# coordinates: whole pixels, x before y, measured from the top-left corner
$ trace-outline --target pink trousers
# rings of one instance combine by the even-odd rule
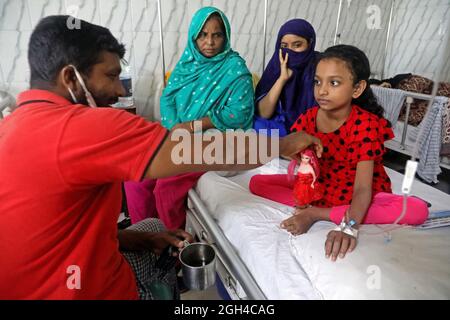
[[[293,194],[293,183],[288,182],[287,175],[283,174],[278,174],[274,175],[256,175],[252,177],[249,187],[252,193],[265,198],[284,204],[291,206],[295,205]],[[391,224],[398,218],[402,211],[403,203],[403,196],[389,193],[380,192],[375,195],[363,221],[364,224]],[[399,222],[399,224],[417,225],[421,224],[427,219],[429,211],[426,203],[421,199],[414,197],[408,197],[407,202],[407,210],[405,215]],[[330,216],[330,220],[337,224],[340,223],[349,205],[342,205],[331,208]]]
[[[167,229],[175,229],[184,228],[186,216],[186,204],[187,194],[190,188],[194,187],[203,172],[191,173],[160,179],[151,179],[140,182],[125,182],[125,190],[129,214],[132,222],[134,224],[144,219],[152,217],[157,217],[162,220]]]

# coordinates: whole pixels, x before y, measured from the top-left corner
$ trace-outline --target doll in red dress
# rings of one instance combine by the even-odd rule
[[[314,151],[310,149],[306,149],[300,153],[301,159],[297,172],[297,177],[294,177],[295,168],[298,164],[297,160],[293,160],[290,164],[288,170],[288,175],[290,179],[295,181],[293,193],[297,208],[307,208],[313,202],[321,199],[323,195],[323,191],[320,185],[317,181],[319,174],[319,166],[317,157]]]

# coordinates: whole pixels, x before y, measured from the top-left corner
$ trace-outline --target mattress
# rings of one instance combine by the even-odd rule
[[[446,227],[426,230],[407,227],[392,231],[390,241],[383,235],[368,235],[381,230],[376,226],[362,226],[358,245],[355,251],[345,258],[334,263],[324,257],[324,243],[327,234],[335,225],[328,222],[318,222],[305,234],[294,237],[279,227],[280,222],[292,214],[292,208],[251,194],[248,189],[248,182],[253,174],[270,174],[286,172],[287,162],[275,160],[265,166],[229,177],[213,172],[206,173],[198,182],[196,190],[202,201],[217,223],[268,299],[450,299],[450,228]],[[414,181],[412,194],[423,198],[431,203],[433,211],[450,209],[450,196],[425,184]],[[393,183],[394,192],[399,193],[402,179],[402,175],[394,171],[386,169]]]

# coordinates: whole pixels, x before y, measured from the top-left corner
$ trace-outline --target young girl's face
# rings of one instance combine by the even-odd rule
[[[353,98],[357,98],[360,94],[353,82],[353,76],[344,61],[334,58],[326,59],[320,61],[316,68],[316,71],[314,83],[314,96],[321,109],[328,111],[332,111],[344,108],[351,108],[351,102]]]

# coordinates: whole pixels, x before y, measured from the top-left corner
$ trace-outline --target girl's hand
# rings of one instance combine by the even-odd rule
[[[340,231],[333,231],[328,232],[326,243],[325,241],[325,254],[326,258],[331,258],[332,262],[336,261],[338,256],[342,259],[345,257],[346,253],[352,252],[355,248],[357,244],[357,239]]]
[[[293,71],[287,67],[288,58],[288,54],[287,52],[285,58],[283,58],[282,51],[282,49],[279,50],[280,70],[280,75],[279,79],[283,81],[283,82],[287,82],[289,80],[293,73]]]
[[[312,189],[314,189],[314,183],[312,183],[311,186]]]

